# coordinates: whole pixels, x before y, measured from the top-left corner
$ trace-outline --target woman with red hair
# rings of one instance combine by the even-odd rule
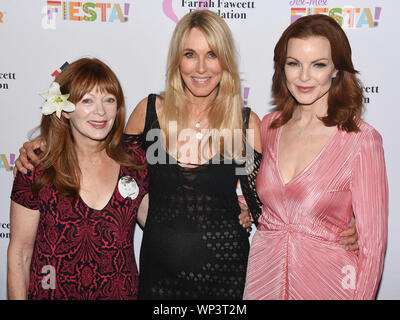
[[[14,182],[11,198],[11,238],[8,250],[8,294],[10,299],[137,299],[139,277],[134,255],[133,234],[139,206],[148,189],[147,169],[143,168],[146,160],[144,150],[122,140],[125,117],[124,96],[118,79],[109,67],[99,60],[83,58],[71,63],[57,76],[48,93],[42,95],[46,100],[42,110],[43,114],[40,127],[40,134],[47,147],[42,156],[42,162],[25,175],[18,172]]]
[[[314,15],[301,18],[287,28],[276,45],[274,59],[273,94],[276,111],[264,117],[261,126],[263,158],[257,180],[257,192],[264,205],[258,227],[251,246],[244,298],[249,299],[373,299],[376,295],[382,272],[387,236],[387,221],[388,199],[387,182],[381,136],[372,126],[361,120],[362,92],[351,58],[351,48],[345,33],[334,19],[324,15]],[[354,214],[357,221],[359,256],[339,245],[338,231],[345,229]]]

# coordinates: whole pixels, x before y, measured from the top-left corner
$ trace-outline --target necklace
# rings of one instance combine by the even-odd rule
[[[200,132],[201,128],[200,130],[201,126],[201,120],[199,120],[195,122],[195,128],[199,130],[199,131],[196,132],[196,137],[199,141],[200,140],[203,138],[203,134]]]
[[[303,128],[301,128],[296,124],[299,130],[298,133],[299,136],[302,136],[304,131]]]
[[[294,123],[297,128],[297,135],[301,137],[304,133],[307,128],[303,128],[299,126],[298,122],[295,120],[294,119]],[[315,124],[310,127],[309,128],[311,133],[309,134],[311,137],[312,133],[312,132],[315,128],[316,127]]]
[[[196,139],[201,140],[202,140],[204,135],[203,134],[201,131],[201,124],[203,121],[203,119],[199,119],[195,121],[194,124],[196,131],[197,131],[195,137],[196,135]]]
[[[298,136],[302,136],[304,132],[304,128],[301,128],[298,124],[296,120],[293,120],[294,124],[297,128],[296,127],[297,134]]]
[[[201,140],[203,139],[203,133],[201,133],[201,124],[204,119],[204,118],[202,119],[201,117],[205,112],[208,113],[208,108],[209,110],[208,106],[207,108],[203,110],[197,115],[197,119],[194,121],[194,125],[197,132],[196,133],[196,139]]]

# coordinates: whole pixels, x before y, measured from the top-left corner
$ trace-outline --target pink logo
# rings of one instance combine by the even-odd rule
[[[244,92],[243,96],[244,104],[246,107],[248,103],[247,99],[248,101],[249,91],[250,93],[250,88],[246,87],[244,87]]]
[[[163,0],[163,5],[162,3],[163,11],[166,16],[176,23],[178,23],[179,19],[175,13],[172,4],[173,0]],[[205,0],[203,1],[198,1],[198,3],[196,9],[197,10],[206,10],[209,8],[210,4],[210,0]]]
[[[172,4],[172,0],[164,0],[163,3],[163,10],[167,17],[168,17],[176,23],[179,21],[179,20],[174,11],[173,10]]]

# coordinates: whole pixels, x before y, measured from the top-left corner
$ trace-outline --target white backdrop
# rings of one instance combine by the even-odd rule
[[[231,27],[237,45],[244,96],[247,103],[261,118],[270,111],[273,48],[283,30],[298,16],[313,13],[332,13],[339,17],[352,45],[354,62],[365,88],[365,119],[375,127],[383,136],[390,191],[388,246],[383,276],[378,299],[400,299],[400,200],[400,177],[397,120],[400,115],[395,84],[400,74],[398,32],[398,17],[400,10],[400,2],[396,0],[257,0],[250,1],[224,0],[191,1],[181,0],[90,0],[81,2],[34,0],[0,0],[0,254],[0,299],[6,299],[6,253],[10,235],[9,222],[9,211],[13,164],[19,148],[29,135],[29,131],[40,123],[42,98],[38,94],[47,91],[55,71],[59,70],[66,61],[70,62],[84,56],[98,57],[111,66],[119,78],[126,96],[128,115],[139,101],[149,93],[162,91],[164,87],[166,58],[169,40],[178,19],[199,5],[219,13]],[[135,236],[136,257],[138,257],[142,233],[138,227]]]

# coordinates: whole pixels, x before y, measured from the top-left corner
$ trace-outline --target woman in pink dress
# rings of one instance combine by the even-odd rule
[[[387,235],[388,190],[381,136],[373,127],[360,119],[362,107],[362,90],[351,61],[351,49],[346,35],[334,19],[323,15],[302,17],[286,29],[275,48],[273,86],[273,94],[276,111],[264,117],[261,126],[263,158],[256,185],[259,196],[263,203],[262,214],[251,245],[244,299],[375,299],[382,272]],[[338,231],[345,229],[354,213],[357,223],[359,256],[339,245]]]

